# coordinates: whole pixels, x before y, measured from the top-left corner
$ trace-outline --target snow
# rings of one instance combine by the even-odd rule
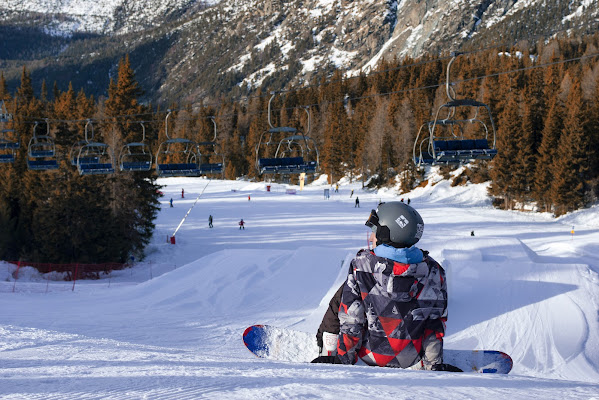
[[[304,188],[273,183],[269,193],[264,183],[183,178],[161,178],[164,193],[155,236],[144,262],[93,281],[64,282],[58,274],[44,277],[29,267],[21,267],[16,281],[14,264],[0,263],[0,399],[193,399],[198,398],[243,399],[313,398],[330,399],[396,398],[483,399],[599,399],[599,206],[554,219],[550,215],[494,210],[486,193],[487,184],[452,187],[432,171],[427,186],[399,195],[395,189],[363,190],[360,183],[343,179],[338,194],[322,178]],[[349,261],[366,242],[365,218],[378,202],[403,198],[420,211],[426,224],[423,239],[418,244],[446,267],[450,300],[445,348],[502,350],[512,355],[515,368],[506,376],[416,371],[369,367],[276,362],[256,358],[242,345],[242,333],[248,325],[262,323],[315,333],[328,302],[344,278]],[[176,235],[176,245],[165,243],[202,192],[201,196]],[[208,229],[208,215],[214,216],[214,229]],[[246,223],[245,231],[236,225],[242,217]],[[324,199],[323,189],[330,189],[331,199]],[[295,195],[286,194],[288,187],[297,190]],[[362,208],[353,207],[357,195]]]
[[[579,6],[578,6],[574,12],[569,15],[565,16],[562,20],[562,23],[565,23],[571,20],[576,18],[580,18],[585,12],[588,12],[593,13],[594,4],[596,0],[583,0]],[[597,11],[595,8],[594,12],[596,15]]]

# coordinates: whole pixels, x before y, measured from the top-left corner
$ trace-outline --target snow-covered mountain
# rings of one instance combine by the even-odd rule
[[[0,7],[0,14],[4,19],[17,20],[35,15],[46,17],[40,27],[46,32],[55,35],[65,35],[69,36],[77,32],[100,34],[121,34],[133,31],[137,31],[163,23],[169,16],[178,16],[180,12],[192,8],[196,5],[210,5],[210,2],[194,0],[146,0],[142,1],[110,0],[5,0],[4,5]]]
[[[328,74],[338,68],[350,74],[371,69],[383,58],[433,56],[453,50],[474,49],[525,40],[532,43],[562,32],[582,34],[595,32],[599,16],[599,0],[415,0],[162,0],[5,0],[0,7],[0,35],[11,44],[4,50],[0,49],[0,68],[14,85],[24,62],[34,68],[73,65],[74,74],[81,74],[81,64],[97,64],[90,70],[109,73],[124,54],[133,54],[132,62],[148,96],[155,100],[189,100],[246,87],[255,88],[265,84],[274,88],[306,82],[315,74]],[[93,86],[97,94],[107,87],[106,82],[84,76],[79,86]],[[57,37],[68,39],[52,45]],[[79,37],[84,34],[87,40],[83,44]]]

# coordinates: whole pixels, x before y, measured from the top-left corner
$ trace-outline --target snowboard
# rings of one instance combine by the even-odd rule
[[[254,325],[247,328],[243,334],[243,341],[248,350],[258,357],[277,361],[300,362],[309,362],[319,355],[315,334],[266,325]],[[504,352],[492,350],[454,350],[444,348],[444,362],[458,367],[465,372],[490,373],[505,374],[509,373],[513,365],[511,357]]]

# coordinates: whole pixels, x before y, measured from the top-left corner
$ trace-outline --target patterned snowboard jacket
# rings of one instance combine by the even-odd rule
[[[337,350],[340,360],[347,365],[357,363],[358,356],[367,364],[372,365],[407,368],[421,361],[423,368],[428,369],[434,364],[442,363],[442,339],[444,335],[447,312],[447,289],[444,269],[423,250],[424,260],[416,264],[404,264],[385,258],[379,257],[369,250],[361,250],[351,264],[349,275],[343,289],[339,311],[340,330]]]

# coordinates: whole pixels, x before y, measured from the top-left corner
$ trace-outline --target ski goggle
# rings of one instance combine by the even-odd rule
[[[366,226],[372,229],[372,231],[376,233],[377,226],[378,227],[380,227],[379,218],[376,212],[376,210],[372,209],[370,215],[365,223]]]

